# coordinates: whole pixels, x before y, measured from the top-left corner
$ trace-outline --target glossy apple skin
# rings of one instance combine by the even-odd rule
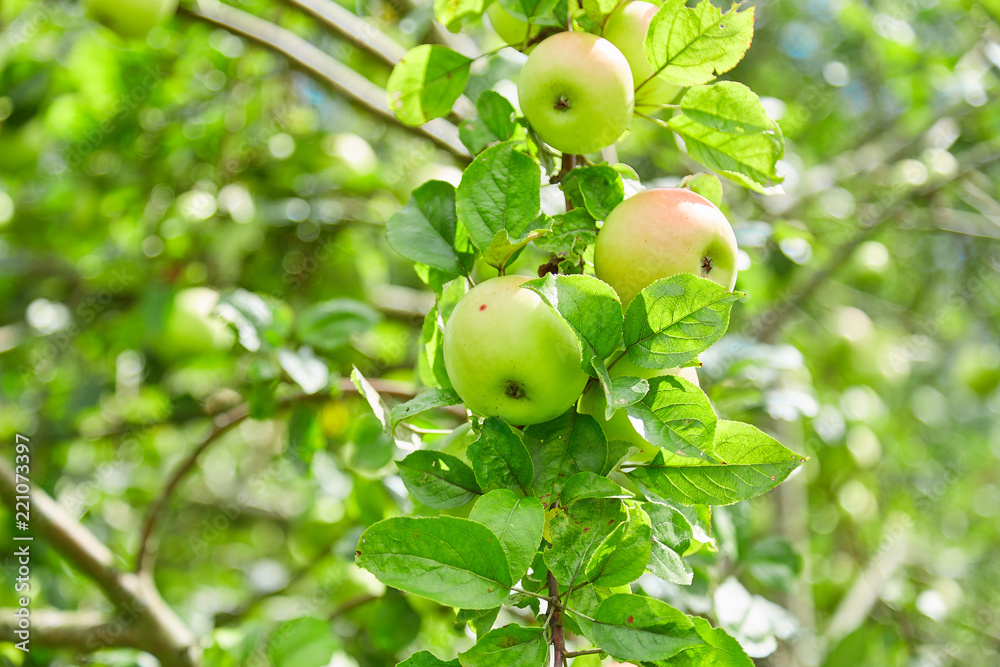
[[[546,39],[535,47],[521,71],[518,83],[518,98],[523,113],[543,141],[563,153],[572,154],[594,153],[612,144],[628,129],[632,117],[634,92],[632,74],[625,56],[607,40],[592,34],[579,32],[560,32]]]
[[[609,422],[604,419],[606,400],[603,392],[597,385],[582,396],[578,405],[578,412],[594,416],[601,425],[608,440],[619,440],[624,441],[637,448],[638,452],[631,456],[629,460],[643,462],[651,460],[659,450],[639,435],[629,419],[626,410],[618,409]],[[610,370],[610,376],[615,377],[629,376],[647,379],[664,375],[676,375],[700,387],[697,370],[693,367],[678,368],[665,370],[652,370],[637,366],[626,357],[615,363]]]
[[[521,276],[502,276],[479,283],[457,305],[446,325],[444,335],[444,358],[448,375],[456,391],[470,410],[484,416],[498,416],[515,425],[535,424],[553,419],[573,407],[589,378],[580,368],[580,350],[578,342],[569,328],[537,294],[520,286],[528,278]]]
[[[85,0],[86,7],[91,16],[124,37],[138,38],[143,37],[155,26],[165,21],[175,13],[177,6],[177,0]]]
[[[540,32],[541,27],[536,25],[530,26],[527,22],[514,17],[503,8],[498,1],[494,0],[487,9],[486,13],[495,32],[507,45],[519,46]]]
[[[595,272],[597,277],[611,285],[618,294],[624,307],[644,288],[656,280],[680,273],[689,273],[713,280],[730,291],[734,288],[737,276],[737,243],[732,227],[723,213],[708,200],[692,191],[678,188],[656,188],[640,192],[618,205],[609,215],[598,235],[595,247]]]
[[[645,82],[654,73],[654,69],[647,59],[644,49],[645,38],[650,22],[660,7],[651,3],[638,0],[622,4],[608,17],[602,36],[613,43],[625,56],[630,66],[635,85],[638,89],[635,93],[635,104],[637,108],[658,106],[671,103],[682,88],[657,77]]]

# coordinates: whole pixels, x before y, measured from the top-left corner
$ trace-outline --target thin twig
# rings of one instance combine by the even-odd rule
[[[774,340],[782,324],[821,285],[843,266],[861,244],[894,218],[914,200],[926,198],[954,182],[960,180],[973,171],[1000,158],[996,145],[981,144],[967,152],[959,162],[962,166],[951,177],[919,189],[912,190],[896,199],[881,216],[861,227],[849,241],[837,248],[830,260],[810,277],[792,296],[785,298],[751,322],[749,330],[756,333],[759,340],[767,342]]]
[[[143,572],[151,568],[149,544],[160,516],[180,484],[195,467],[203,453],[229,431],[250,416],[248,406],[243,403],[215,417],[213,429],[199,445],[189,453],[170,477],[163,489],[147,510],[143,523],[139,546],[134,565],[136,572]],[[401,398],[412,398],[416,392],[412,384],[407,383],[375,379],[368,380],[379,394]],[[289,396],[279,401],[275,409],[282,409],[301,402],[333,400],[330,395],[324,394],[300,394]],[[349,378],[341,378],[338,387],[342,393],[356,393],[357,389]],[[461,406],[450,406],[443,409],[465,420],[467,415]]]
[[[379,597],[374,595],[366,594],[354,598],[343,603],[339,606],[330,614],[329,619],[331,621],[353,610],[354,609],[379,599]]]
[[[472,158],[459,139],[457,128],[446,120],[438,118],[416,127],[403,125],[388,107],[386,92],[350,68],[299,36],[266,20],[214,0],[199,0],[198,9],[180,8],[179,13],[226,29],[235,34],[241,35],[285,57],[292,63],[317,79],[323,81],[343,96],[383,118],[430,139],[459,158],[467,160]]]
[[[338,534],[322,546],[314,557],[308,562],[297,569],[280,588],[270,591],[258,593],[230,612],[221,612],[215,615],[215,623],[216,627],[236,624],[267,599],[281,595],[289,591],[296,584],[304,578],[321,563],[332,555],[332,550],[342,536]]]
[[[604,651],[601,649],[594,648],[596,649],[590,649],[578,651],[566,651],[563,653],[564,657],[569,658],[573,658],[587,655],[591,655],[603,653]]]

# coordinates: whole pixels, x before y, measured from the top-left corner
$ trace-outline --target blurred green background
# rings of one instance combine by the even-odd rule
[[[417,336],[431,298],[409,264],[385,244],[384,223],[426,178],[457,179],[463,162],[425,138],[349,102],[269,50],[184,12],[143,39],[126,41],[90,20],[77,3],[6,0],[0,7],[0,442],[12,465],[15,433],[32,438],[31,479],[99,537],[127,569],[136,557],[143,516],[174,469],[210,433],[212,416],[247,401],[252,416],[222,436],[173,495],[155,532],[155,585],[204,645],[206,665],[310,665],[332,651],[331,666],[391,666],[418,647],[448,655],[472,642],[452,609],[390,591],[353,565],[354,544],[365,525],[413,508],[391,462],[401,446],[384,436],[366,403],[342,385],[352,366],[403,394],[415,385]],[[741,245],[740,302],[728,335],[703,358],[702,382],[722,417],[753,422],[812,459],[777,492],[715,512],[716,556],[697,559],[695,585],[682,589],[644,578],[644,591],[722,622],[764,666],[1000,665],[1000,201],[999,2],[960,0],[761,0],[750,54],[727,78],[744,82],[760,95],[787,138],[784,193],[762,198],[726,182],[725,207]],[[291,3],[249,0],[233,4],[303,37],[381,87],[391,68]],[[101,591],[44,543],[35,543],[32,562],[33,610],[111,611]],[[648,185],[674,183],[699,167],[682,158],[669,133],[639,118],[617,151]],[[436,37],[427,3],[391,0],[343,5],[405,47]],[[30,656],[0,643],[0,660],[22,665],[156,665],[150,656],[130,649],[53,651],[34,641]],[[504,52],[475,66],[472,90],[512,91],[520,57]],[[15,606],[12,514],[6,505],[0,513],[0,607]],[[460,45],[481,52],[499,45],[485,26]],[[530,274],[547,258],[536,250],[522,255],[515,270]],[[334,387],[331,398],[289,404],[288,395]],[[454,425],[442,414],[428,416],[427,429]],[[276,632],[296,638],[292,645],[268,641]]]

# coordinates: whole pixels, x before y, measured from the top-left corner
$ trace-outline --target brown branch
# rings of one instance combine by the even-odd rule
[[[166,604],[150,580],[122,570],[117,559],[108,548],[41,489],[32,486],[30,494],[32,537],[45,543],[60,554],[77,569],[95,582],[121,613],[120,623],[133,629],[142,644],[140,648],[156,656],[164,667],[193,667],[200,663],[200,651],[191,632]],[[16,503],[16,482],[14,472],[5,460],[0,460],[0,495],[5,503],[13,508]],[[73,632],[77,637],[87,633],[82,626],[72,625]],[[29,545],[35,542],[24,541]]]
[[[548,603],[552,608],[549,620],[549,625],[551,629],[551,641],[553,648],[553,667],[563,667],[566,650],[563,623],[562,610],[558,601],[559,595],[559,588],[557,580],[552,573],[547,572],[547,581],[549,596],[552,600]]]
[[[285,0],[316,18],[342,37],[379,58],[388,65],[393,66],[402,59],[406,52],[406,49],[361,17],[355,14],[332,0]]]
[[[146,645],[138,628],[132,623],[124,622],[112,616],[94,611],[67,611],[52,609],[42,609],[30,611],[30,641],[47,648],[73,649],[82,652],[91,652],[105,648],[131,648],[145,650]],[[19,628],[14,616],[16,609],[0,609],[0,635],[9,641],[17,641],[15,633]]]
[[[198,9],[180,8],[179,13],[223,28],[235,34],[241,35],[285,57],[293,64],[315,78],[324,82],[340,94],[384,119],[428,138],[457,157],[466,160],[472,158],[459,140],[457,128],[446,120],[438,118],[418,127],[404,126],[388,108],[386,92],[350,68],[299,36],[266,20],[214,0],[200,0]]]
[[[850,240],[837,248],[833,255],[823,267],[819,269],[794,293],[760,315],[749,324],[748,330],[764,342],[773,341],[784,322],[812,295],[815,290],[838,271],[847,261],[861,244],[894,218],[915,200],[927,198],[949,185],[963,178],[973,171],[1000,158],[996,144],[981,144],[966,152],[959,161],[961,166],[953,176],[902,195],[892,202],[883,213],[873,220],[863,224]]]
[[[369,22],[338,4],[332,0],[285,0],[317,18],[333,31],[350,41],[356,46],[365,50],[374,55],[390,66],[394,66],[405,57],[407,49],[396,42]],[[457,101],[453,110],[454,118],[460,121],[476,114],[475,105],[463,94]],[[468,55],[453,39],[439,39],[443,45]],[[433,26],[444,28],[435,21]]]

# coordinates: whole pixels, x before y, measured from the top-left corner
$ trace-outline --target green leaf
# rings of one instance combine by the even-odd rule
[[[776,123],[769,118],[758,96],[749,88],[743,84],[731,81],[722,81],[710,85],[696,86],[688,90],[680,102],[683,113],[700,124],[728,134],[756,134],[776,132]]]
[[[434,15],[438,22],[444,25],[452,32],[458,32],[463,20],[477,17],[482,15],[488,3],[488,0],[434,0]]]
[[[639,578],[645,571],[651,553],[651,540],[650,519],[640,507],[627,503],[628,520],[622,527],[620,536],[617,540],[609,538],[593,556],[588,567],[587,579],[598,585],[607,587],[625,585]],[[607,556],[602,553],[606,548]]]
[[[668,504],[648,500],[641,505],[650,518],[651,528],[651,538],[681,553],[686,552],[693,537],[693,527],[682,511]]]
[[[499,614],[501,607],[497,607],[489,610],[470,610],[464,609],[459,611],[456,617],[456,622],[470,624],[478,637],[480,638],[490,631]]]
[[[686,0],[666,0],[650,22],[644,45],[645,53],[657,76],[677,85],[690,86],[706,83],[714,79],[716,75],[728,72],[741,61],[753,40],[754,7],[738,12],[735,6],[724,15],[708,0],[702,0],[695,8],[686,7]],[[641,82],[636,82],[636,87],[641,87]]]
[[[566,19],[564,14],[562,23],[553,15],[560,4],[559,0],[496,0],[512,16],[535,25],[553,25],[561,27]]]
[[[365,332],[374,326],[382,319],[380,313],[366,303],[352,299],[340,298],[314,304],[303,310],[299,318],[298,329],[300,339],[307,344],[326,350],[335,349],[349,342],[352,336]]]
[[[574,332],[581,344],[582,352],[581,367],[593,375],[595,362],[603,365],[603,360],[621,345],[622,314],[620,301],[613,288],[596,278],[588,275],[562,275],[548,274],[542,278],[523,283],[522,286],[535,292],[555,310]]]
[[[596,220],[605,220],[612,210],[624,200],[624,186],[621,174],[609,165],[597,165],[573,169],[566,174],[560,184],[561,189],[570,199],[574,206],[585,208]]]
[[[476,103],[478,113],[477,117],[460,122],[459,131],[460,139],[472,154],[477,154],[491,144],[511,140],[521,128],[516,122],[516,111],[508,100],[495,91],[488,90],[481,93]]]
[[[394,406],[390,414],[390,427],[393,431],[399,423],[415,415],[432,409],[462,404],[462,399],[451,389],[429,388],[422,391],[410,400]]]
[[[561,255],[571,259],[579,259],[586,247],[595,243],[597,238],[597,228],[595,219],[583,208],[574,208],[566,213],[558,214],[552,217],[552,222],[550,232],[535,241],[536,246],[543,251]]]
[[[528,628],[513,624],[490,631],[469,650],[458,655],[462,667],[543,667],[547,659],[548,647],[544,628],[538,627]]]
[[[605,391],[605,420],[609,422],[618,409],[633,405],[643,400],[650,390],[650,383],[645,379],[629,376],[610,377],[610,384],[602,384]]]
[[[766,588],[789,591],[796,578],[802,569],[802,558],[789,541],[783,538],[771,537],[754,544],[742,560],[751,575]]]
[[[389,588],[376,600],[348,612],[350,620],[358,626],[365,629],[366,639],[379,653],[393,655],[411,645],[420,633],[421,627],[421,617],[410,603],[415,599],[396,590]],[[393,623],[384,623],[385,618],[393,618]]]
[[[480,438],[469,446],[466,454],[473,467],[476,477],[483,489],[504,488],[526,492],[531,486],[534,475],[534,467],[529,453],[522,440],[501,418],[489,417],[484,421]]]
[[[458,659],[447,661],[442,660],[427,651],[421,651],[412,655],[402,662],[398,663],[396,667],[462,667]]]
[[[523,578],[535,556],[542,538],[545,518],[543,506],[537,498],[516,496],[513,492],[503,489],[489,492],[477,501],[468,518],[488,527],[499,539],[508,559],[512,581],[516,582]]]
[[[474,619],[471,624],[478,638],[485,636],[492,628],[498,617],[501,607],[497,607],[489,611],[484,614]]]
[[[608,453],[605,464],[601,472],[602,475],[607,475],[614,471],[626,460],[632,456],[633,452],[638,450],[635,446],[628,442],[623,440],[608,440]]]
[[[387,83],[389,107],[403,124],[414,126],[420,125],[432,119],[448,114],[462,93],[469,78],[472,59],[444,46],[424,44],[409,50],[401,61],[395,65]]]
[[[267,636],[267,653],[273,667],[322,667],[328,664],[339,643],[333,632],[329,621],[314,617],[308,616],[284,622],[278,626]]]
[[[705,643],[696,631],[691,618],[662,601],[641,595],[621,594],[610,597],[602,602],[596,613],[593,631],[595,640],[598,646],[620,661],[653,661],[670,659],[682,651]]]
[[[764,188],[781,182],[781,178],[776,174],[776,166],[784,151],[784,139],[779,132],[743,135],[729,134],[701,124],[682,113],[669,119],[667,126],[678,133],[684,141],[685,150],[695,160],[747,188],[763,194]]]
[[[548,234],[548,229],[552,223],[552,218],[545,215],[541,215],[526,228],[522,236],[512,239],[506,229],[502,229],[497,232],[493,240],[483,253],[484,260],[490,265],[502,271],[529,242],[542,238]]]
[[[467,519],[442,516],[438,517],[393,517],[376,523],[363,533],[357,548],[356,563],[387,585],[430,599],[444,605],[465,608],[492,608],[500,605],[506,597],[512,584],[508,562],[497,536],[484,525]]]
[[[316,409],[308,406],[297,406],[293,411],[288,421],[288,452],[306,462],[311,461],[314,453],[326,448],[326,440],[324,436],[322,426],[318,418]]]
[[[444,362],[443,347],[443,325],[440,320],[438,304],[436,302],[425,316],[418,339],[417,369],[421,383],[428,386],[439,386],[448,389],[452,388]]]
[[[624,343],[630,360],[639,366],[651,369],[665,369],[683,366],[696,359],[698,354],[719,340],[728,326],[732,304],[738,297],[739,293],[729,293],[717,283],[689,274],[679,274],[653,282],[639,293],[628,306],[624,326]]]
[[[754,662],[744,651],[737,640],[730,636],[722,628],[712,628],[709,622],[703,618],[692,616],[690,618],[699,637],[704,641],[703,645],[693,647],[682,651],[667,661],[652,663],[655,667],[754,667]]]
[[[544,562],[562,586],[569,586],[584,582],[586,569],[594,555],[604,542],[627,518],[623,503],[617,499],[583,499],[566,508],[561,508],[550,520],[549,525],[552,547],[544,552]]]
[[[652,574],[665,581],[679,585],[690,585],[693,580],[693,570],[680,554],[659,541],[652,541],[650,547],[650,558],[647,564],[647,568]]]
[[[626,407],[630,421],[638,434],[655,447],[664,448],[679,455],[706,459],[710,458],[714,441],[717,417],[708,398],[700,388],[683,378],[673,375],[665,375],[649,379],[650,390],[641,401]]]
[[[474,256],[464,232],[458,226],[455,205],[455,187],[443,181],[430,180],[416,188],[405,206],[390,217],[386,225],[388,243],[402,256],[451,275],[468,275],[472,267]]]
[[[390,412],[380,395],[361,373],[357,367],[353,367],[350,377],[359,394],[364,398],[371,408],[375,416],[383,427],[386,433],[391,435],[392,431],[390,427]]]
[[[685,177],[680,184],[680,187],[688,189],[704,197],[717,207],[721,207],[723,202],[723,189],[722,184],[718,177],[714,174],[706,172],[701,172]]]
[[[597,24],[603,25],[607,16],[611,14],[621,2],[618,0],[582,0],[582,7],[590,18]],[[635,84],[640,83],[636,80]]]
[[[306,346],[294,351],[280,347],[276,352],[278,362],[292,380],[301,387],[306,394],[314,394],[329,386],[330,373],[325,361],[316,356],[310,347]]]
[[[440,452],[428,450],[416,450],[397,463],[400,474],[408,490],[416,500],[430,507],[440,509],[448,509],[466,505],[483,492],[470,467],[456,457]]]
[[[540,212],[540,171],[538,165],[527,155],[516,150],[514,143],[506,142],[485,149],[466,169],[457,190],[457,210],[460,222],[469,230],[473,244],[482,251],[488,248],[500,230],[506,229],[510,238],[517,239],[530,231]]]
[[[680,585],[690,585],[693,579],[693,570],[682,557],[689,547],[693,536],[692,526],[685,516],[677,509],[665,504],[653,502],[645,502],[643,507],[651,521],[651,554],[647,569],[656,576],[666,581]]]
[[[575,409],[571,409],[559,417],[548,422],[527,427],[524,432],[524,442],[532,458],[535,474],[532,486],[542,503],[549,503],[558,497],[565,480],[577,473],[586,471],[599,473],[604,466],[607,455],[607,440],[599,424],[593,417],[577,413]]]
[[[283,302],[273,297],[259,295],[241,288],[221,296],[215,308],[220,318],[236,326],[239,341],[247,350],[256,351],[265,343],[273,347],[283,344],[290,331],[292,315],[289,307]]]
[[[614,482],[603,476],[590,472],[582,472],[574,475],[565,482],[560,495],[560,505],[567,507],[577,501],[589,498],[608,498],[631,499],[633,495]]]
[[[805,458],[789,450],[772,438],[749,424],[720,420],[717,425],[712,455],[719,460],[714,462],[688,457],[678,456],[665,451],[658,455],[649,466],[636,468],[629,475],[660,497],[687,505],[727,505],[763,494],[778,485],[796,468],[804,462]]]

